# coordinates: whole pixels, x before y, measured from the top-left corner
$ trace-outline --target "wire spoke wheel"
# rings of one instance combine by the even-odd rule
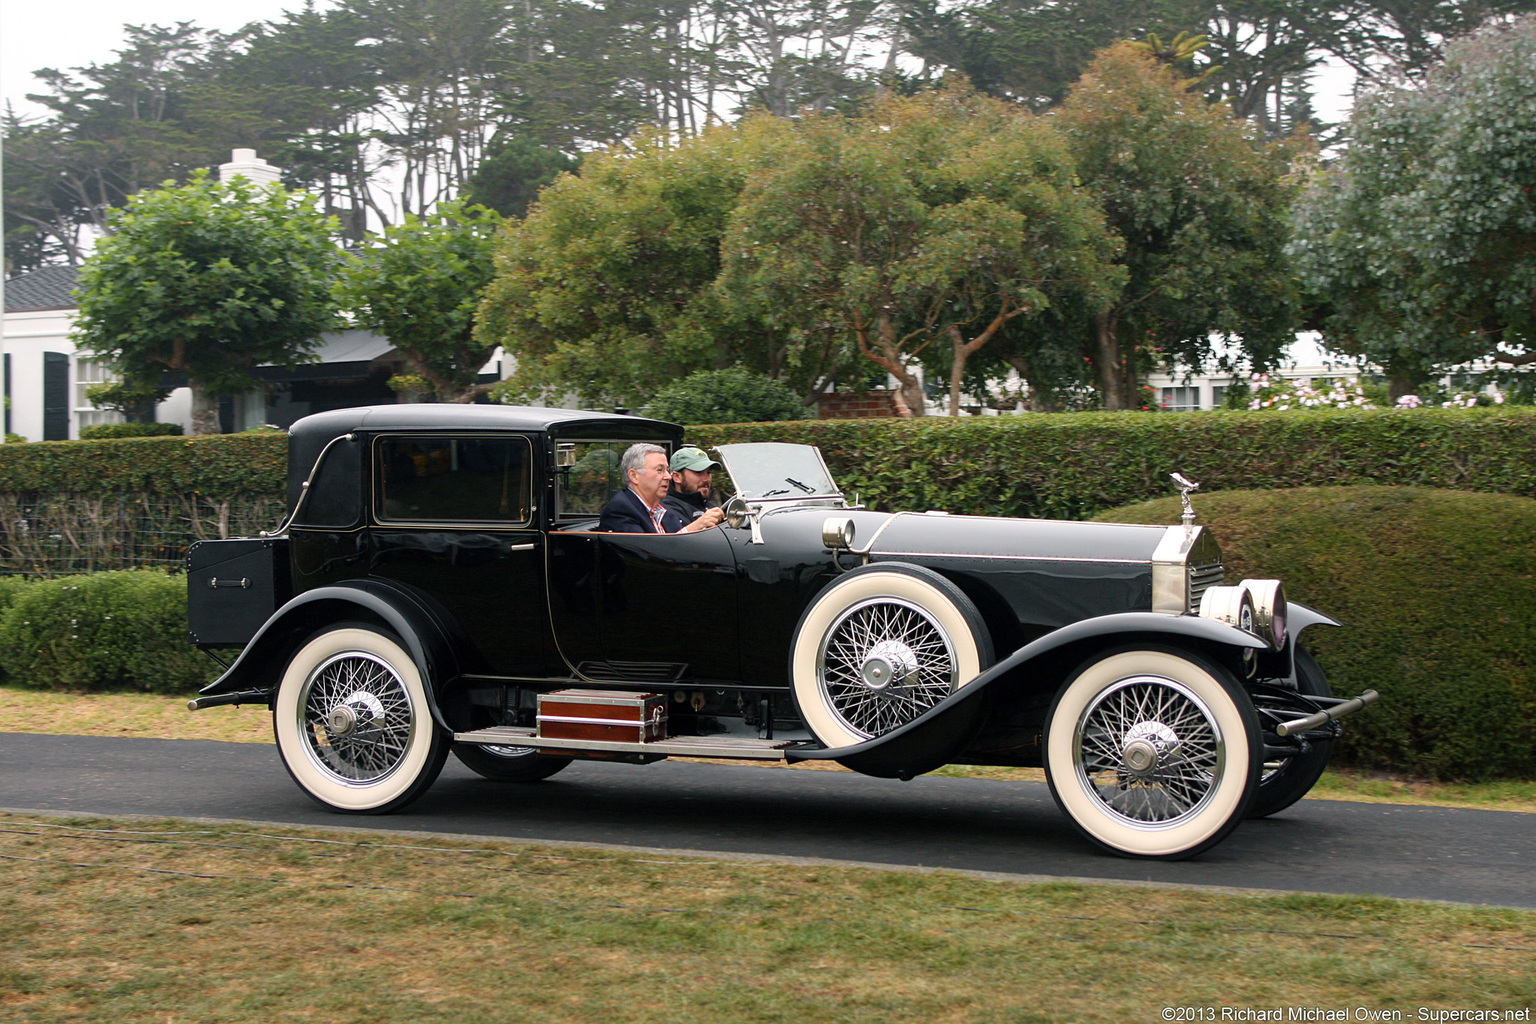
[[[1052,795],[1083,836],[1120,855],[1164,859],[1188,857],[1212,846],[1238,825],[1258,785],[1263,747],[1253,702],[1229,671],[1183,651],[1160,648],[1115,651],[1086,663],[1058,694],[1046,722],[1045,762]]]
[[[427,789],[437,777],[449,752],[449,740],[431,717],[426,687],[419,668],[395,637],[361,623],[317,632],[293,653],[280,683],[274,709],[274,733],[285,768],[308,795],[331,810],[353,813],[383,813],[403,807]]]
[[[378,657],[362,652],[348,652],[331,657],[316,668],[306,680],[299,703],[311,758],[317,767],[344,783],[372,783],[386,778],[402,764],[416,727],[416,717],[409,694],[392,668]]]
[[[1118,816],[1130,827],[1159,827],[1180,822],[1197,813],[1211,796],[1225,758],[1225,745],[1217,722],[1199,698],[1174,680],[1140,677],[1123,681],[1101,695],[1082,717],[1075,738],[1078,749],[1077,770],[1081,782],[1104,806],[1106,813]]]
[[[453,754],[461,763],[488,780],[500,782],[535,782],[552,776],[572,763],[573,758],[539,753],[533,746],[456,743],[452,747]]]
[[[973,603],[957,586],[937,573],[921,567],[888,563],[851,570],[815,597],[802,616],[791,647],[790,672],[797,708],[816,738],[830,747],[852,746],[883,735],[914,721],[977,677],[993,661],[987,630]]]
[[[952,693],[958,677],[954,646],[938,623],[920,607],[908,601],[888,598],[862,601],[842,614],[825,636],[818,660],[818,684],[830,709],[852,731],[866,737],[878,736],[914,719]]]
[[[1313,736],[1302,750],[1288,758],[1265,762],[1259,786],[1247,813],[1249,817],[1264,817],[1288,808],[1305,796],[1323,774],[1331,754],[1334,742],[1331,736]],[[1330,697],[1332,690],[1323,671],[1309,652],[1298,645],[1294,651],[1298,691],[1304,695]]]

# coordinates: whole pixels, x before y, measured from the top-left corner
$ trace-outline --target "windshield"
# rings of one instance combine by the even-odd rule
[[[813,446],[787,443],[743,443],[718,446],[717,450],[740,496],[749,501],[841,497],[841,493],[832,480],[818,449]]]

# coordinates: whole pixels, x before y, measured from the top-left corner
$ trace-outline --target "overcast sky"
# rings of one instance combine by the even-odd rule
[[[169,26],[188,20],[201,27],[230,32],[251,22],[279,19],[285,10],[303,8],[303,0],[237,0],[233,3],[211,3],[205,0],[0,0],[0,71],[4,98],[22,112],[26,93],[43,91],[31,72],[46,67],[66,69],[109,62],[124,43],[124,24]],[[325,0],[318,0],[317,7],[329,7]]]

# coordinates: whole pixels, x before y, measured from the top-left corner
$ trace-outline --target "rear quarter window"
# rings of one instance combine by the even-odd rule
[[[375,516],[382,522],[527,524],[531,518],[531,445],[527,436],[459,437],[398,435],[378,437],[375,442]]]

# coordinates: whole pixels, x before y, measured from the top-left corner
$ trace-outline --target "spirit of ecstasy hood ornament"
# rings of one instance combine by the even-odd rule
[[[1170,478],[1180,490],[1182,506],[1182,513],[1181,518],[1187,536],[1192,530],[1196,516],[1189,495],[1193,491],[1199,488],[1200,484],[1190,481],[1178,472],[1170,473]]]

